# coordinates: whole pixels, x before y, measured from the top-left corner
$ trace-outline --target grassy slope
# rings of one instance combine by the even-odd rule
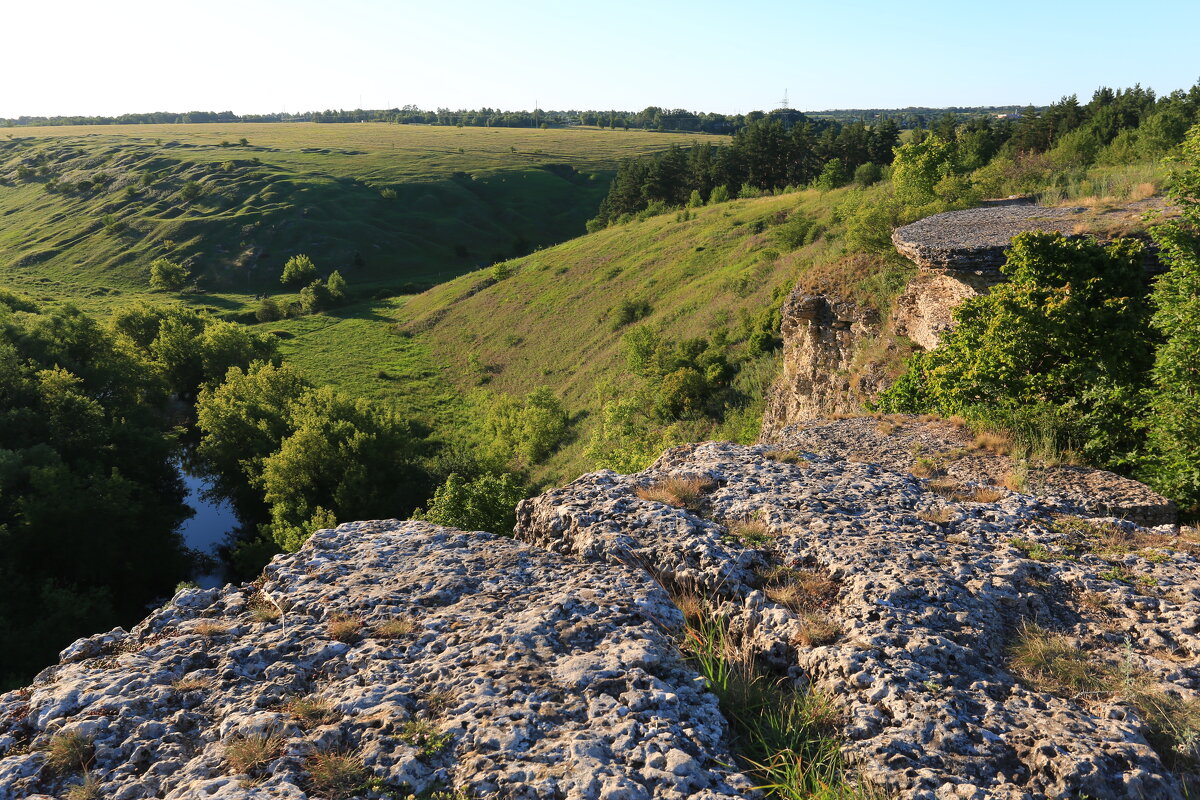
[[[377,124],[327,125],[297,123],[27,128],[0,136],[0,281],[43,297],[70,298],[90,308],[103,309],[146,293],[148,262],[162,256],[187,262],[211,292],[190,300],[223,311],[240,311],[253,293],[278,290],[277,276],[285,259],[295,252],[308,252],[326,272],[337,268],[358,287],[444,280],[499,258],[578,235],[598,206],[617,160],[688,143],[693,138],[668,134],[590,130],[461,129]],[[93,180],[98,173],[108,177],[102,187],[55,194],[44,189],[50,177],[75,184]],[[189,203],[178,193],[188,180],[199,183],[204,193]],[[18,177],[21,164],[37,171],[33,177]],[[250,145],[221,145],[245,137]],[[381,196],[386,188],[397,192],[394,200]],[[120,226],[105,228],[106,214]]]
[[[613,311],[625,299],[647,299],[654,309],[645,321],[670,338],[709,335],[721,325],[736,327],[741,312],[755,313],[770,303],[774,287],[793,284],[804,273],[840,260],[839,227],[829,221],[834,206],[850,189],[825,193],[810,191],[727,203],[694,211],[692,220],[678,221],[673,213],[600,231],[510,262],[512,277],[490,284],[490,269],[468,274],[418,295],[356,306],[339,318],[308,318],[272,324],[294,336],[285,342],[286,353],[309,377],[359,393],[392,400],[403,411],[424,416],[440,427],[461,423],[472,415],[466,395],[476,386],[519,395],[543,385],[552,386],[573,413],[585,412],[574,442],[563,449],[539,475],[548,480],[569,479],[591,467],[583,453],[607,384],[618,390],[628,382],[620,342],[625,329],[614,330]],[[816,242],[788,253],[778,242],[777,224],[792,213],[823,220],[828,233]]]

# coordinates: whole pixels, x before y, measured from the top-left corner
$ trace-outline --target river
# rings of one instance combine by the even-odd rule
[[[218,548],[226,542],[228,535],[241,525],[232,505],[227,501],[206,495],[211,486],[205,478],[191,472],[186,456],[176,462],[187,492],[185,503],[195,511],[194,515],[182,524],[180,531],[186,546],[211,557],[212,561],[191,578],[203,589],[224,585],[228,577],[224,561],[218,553]]]

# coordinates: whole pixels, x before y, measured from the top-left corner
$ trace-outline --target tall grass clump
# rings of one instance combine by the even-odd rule
[[[854,785],[840,752],[839,719],[828,698],[813,690],[802,691],[758,668],[752,655],[733,640],[724,621],[702,613],[690,617],[682,650],[716,695],[733,732],[735,750],[746,771],[768,797],[792,800],[847,800],[872,796],[868,790]]]

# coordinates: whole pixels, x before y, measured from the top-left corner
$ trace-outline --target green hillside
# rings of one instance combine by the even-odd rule
[[[472,269],[578,235],[599,205],[617,161],[690,141],[675,134],[592,130],[462,129],[378,124],[334,125],[291,123],[27,128],[0,138],[0,281],[42,297],[74,299],[89,307],[103,308],[146,291],[148,263],[162,257],[184,263],[207,295],[189,299],[227,311],[242,309],[247,295],[279,289],[277,277],[285,259],[298,252],[308,253],[325,273],[337,269],[356,287],[393,288],[438,282]]]
[[[415,296],[362,304],[326,315],[312,316],[270,324],[285,337],[284,354],[313,380],[395,403],[404,412],[430,420],[439,431],[455,430],[478,419],[470,391],[480,389],[521,396],[541,386],[550,386],[576,420],[571,440],[541,469],[544,480],[568,478],[597,465],[585,454],[604,402],[627,395],[640,379],[629,373],[622,350],[622,336],[636,324],[647,326],[668,340],[710,336],[722,329],[728,331],[730,353],[743,353],[746,325],[780,303],[782,293],[804,275],[813,283],[870,301],[883,302],[909,268],[897,259],[844,254],[843,229],[835,210],[873,195],[880,190],[804,191],[719,204],[605,229],[505,264],[465,275]],[[766,356],[747,363],[739,379],[765,383],[777,369],[773,358]],[[757,431],[760,407],[738,416],[742,429],[722,433],[743,438]],[[685,430],[701,437],[712,428],[696,422]],[[632,324],[621,324],[623,314],[644,317]]]

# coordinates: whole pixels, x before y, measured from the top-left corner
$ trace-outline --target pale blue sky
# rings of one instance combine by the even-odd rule
[[[613,0],[602,3],[543,0],[418,2],[365,0],[9,0],[0,14],[5,32],[0,54],[0,116],[230,109],[238,113],[391,106],[532,108],[639,109],[649,105],[729,112],[774,108],[787,88],[793,106],[801,109],[1047,103],[1074,92],[1085,100],[1098,85],[1124,87],[1138,82],[1164,93],[1200,80],[1200,0],[1160,0],[1154,3],[1063,0],[848,2]]]

